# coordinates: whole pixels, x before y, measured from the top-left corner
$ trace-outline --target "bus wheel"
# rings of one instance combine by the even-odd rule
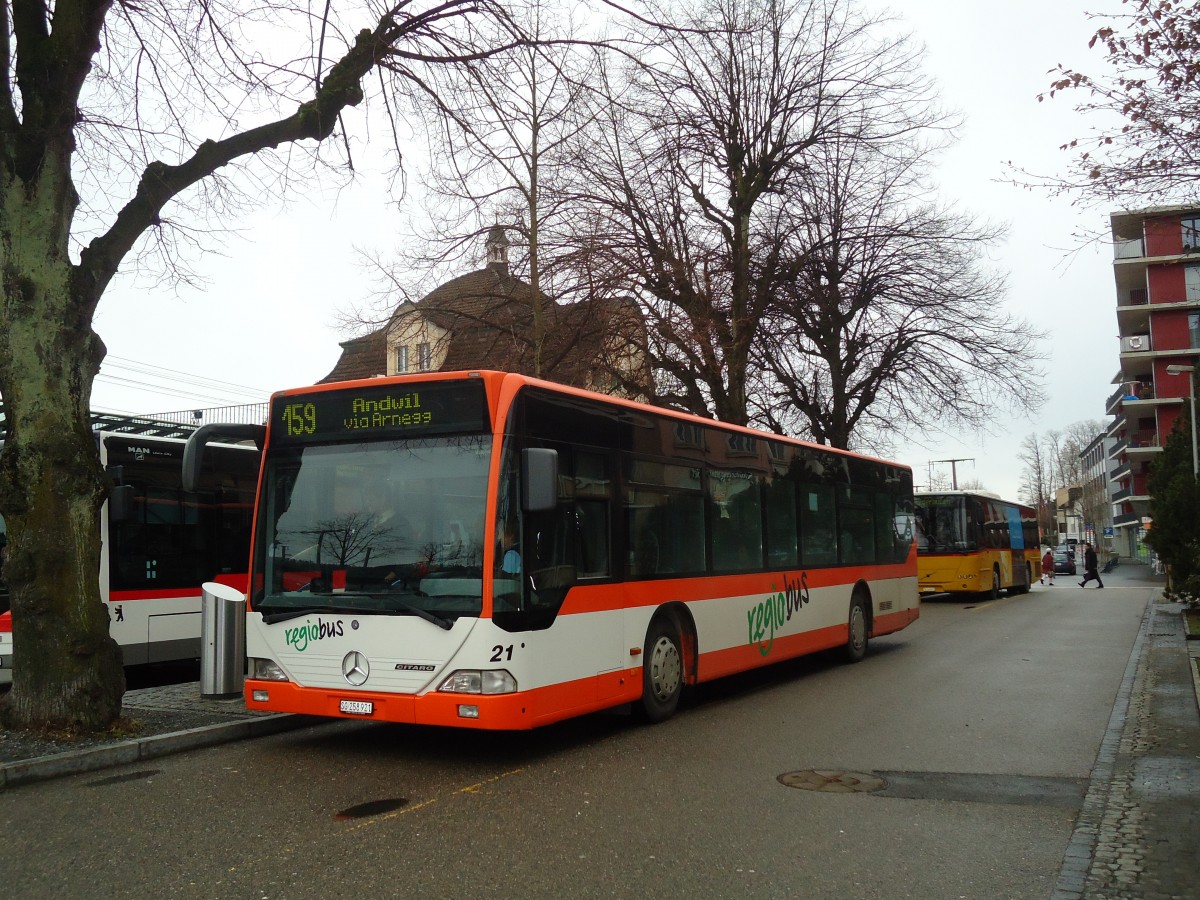
[[[653,621],[647,635],[644,651],[643,674],[643,693],[638,710],[641,718],[652,723],[661,722],[671,717],[677,709],[683,687],[684,671],[679,632],[673,620],[667,616],[660,616]]]
[[[847,660],[852,663],[860,662],[865,658],[868,648],[868,634],[865,602],[861,592],[856,591],[852,598],[849,611],[847,642],[844,649]]]
[[[1032,569],[1030,564],[1026,562],[1026,583],[1019,585],[1015,585],[1009,589],[1009,595],[1016,595],[1025,594],[1029,592],[1032,581]]]
[[[1001,589],[1001,584],[999,571],[998,567],[994,567],[992,573],[992,581],[990,589],[982,591],[983,599],[988,600],[995,600],[999,598]]]

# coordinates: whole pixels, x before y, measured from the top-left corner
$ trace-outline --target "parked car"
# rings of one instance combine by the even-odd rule
[[[1077,574],[1076,563],[1073,555],[1066,551],[1060,550],[1054,550],[1054,568],[1055,574],[1066,574],[1073,575]]]

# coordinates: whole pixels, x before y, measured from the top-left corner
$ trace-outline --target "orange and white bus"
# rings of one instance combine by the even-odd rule
[[[965,491],[920,492],[915,496],[919,560],[920,591],[922,595],[938,593],[973,593],[993,600],[1005,589],[1012,594],[1026,593],[1042,573],[1037,515],[1031,507],[1003,500],[993,494]]]
[[[109,611],[110,633],[122,649],[125,666],[198,658],[201,652],[201,584],[216,580],[245,590],[255,492],[261,455],[253,446],[212,445],[199,474],[195,491],[183,492],[180,476],[185,440],[139,432],[96,432],[100,461],[116,485],[100,516],[102,542],[99,581],[101,597]],[[11,682],[14,650],[11,613],[5,602],[0,614],[0,683]]]
[[[841,647],[853,662],[864,658],[870,638],[903,629],[919,615],[910,469],[903,466],[512,374],[470,371],[381,378],[284,391],[272,397],[257,505],[246,624],[246,704],[252,709],[489,729],[526,729],[630,702],[651,722],[671,716],[684,687],[823,649]]]

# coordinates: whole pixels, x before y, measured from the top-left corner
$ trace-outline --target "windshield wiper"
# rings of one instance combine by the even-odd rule
[[[445,630],[452,630],[454,622],[423,609],[407,605],[390,595],[366,595],[373,597],[386,597],[392,604],[392,608],[376,609],[351,606],[312,606],[264,614],[263,619],[264,624],[274,624],[313,614],[375,614],[392,615],[411,614],[423,619]]]
[[[399,615],[405,613],[413,614],[445,630],[451,630],[454,625],[453,621],[421,608],[408,605],[394,596],[389,594],[369,596],[386,598],[393,608],[371,611],[391,615]]]
[[[263,624],[273,624],[312,614],[327,613],[338,613],[361,612],[360,608],[355,608],[332,606],[312,606],[303,608],[289,609],[279,612],[263,614]]]

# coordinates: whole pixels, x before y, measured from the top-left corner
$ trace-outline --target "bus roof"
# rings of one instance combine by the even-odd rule
[[[707,418],[686,412],[578,388],[521,374],[489,370],[464,370],[447,372],[427,372],[326,383],[286,389],[273,393],[271,399],[323,392],[375,386],[390,383],[400,385],[422,382],[479,378],[488,385],[489,403],[493,405],[491,412],[495,414],[495,405],[503,393],[515,394],[518,389],[528,386],[538,387],[564,394],[606,403],[637,411],[665,416],[689,423],[748,435],[761,439],[773,439],[849,457],[868,460],[912,472],[911,467],[905,464],[864,454],[820,444],[799,438],[778,434]]]

